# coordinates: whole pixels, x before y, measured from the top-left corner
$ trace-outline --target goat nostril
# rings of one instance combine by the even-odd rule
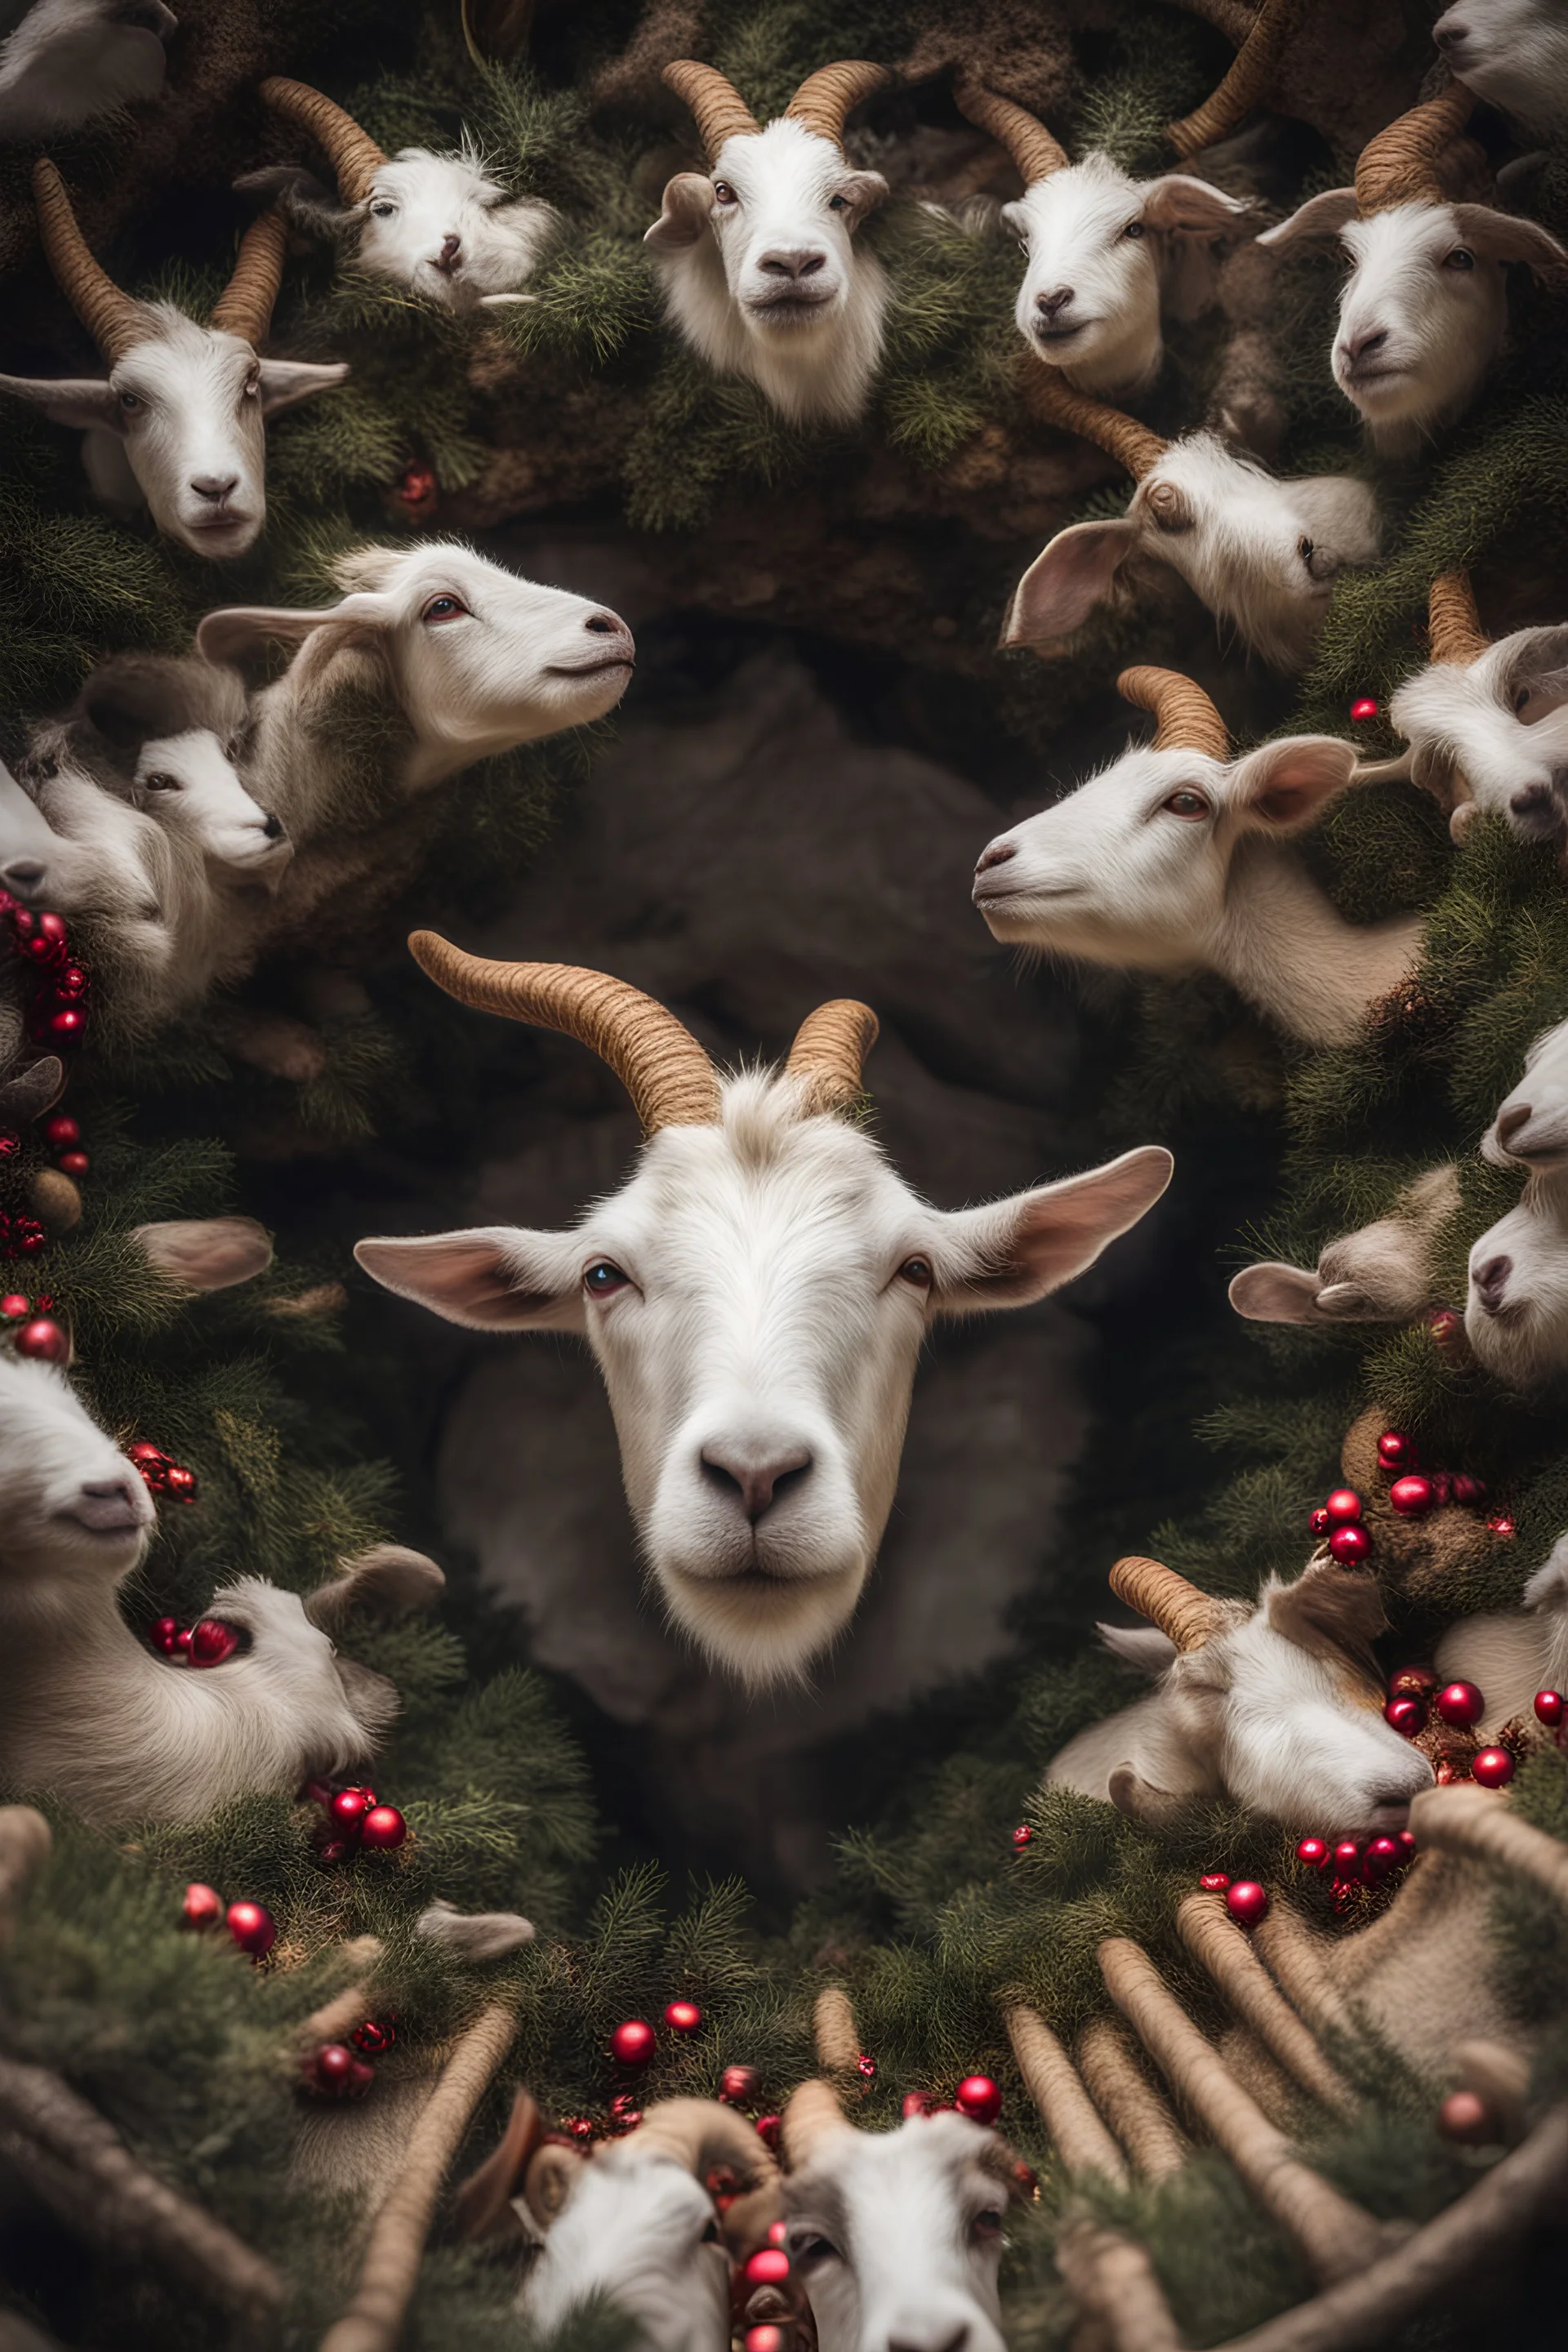
[[[822,254],[811,254],[804,257],[799,266],[798,274],[802,277],[808,277],[819,273],[826,266],[826,256]]]
[[[276,840],[282,836],[284,828],[281,820],[275,814],[267,815],[263,829],[267,838]]]
[[[1517,815],[1532,817],[1555,813],[1552,793],[1549,786],[1542,782],[1536,782],[1521,789],[1511,795],[1510,804],[1511,812]]]
[[[603,611],[589,615],[584,626],[591,633],[610,635],[622,634],[622,625],[616,615]]]
[[[1502,1305],[1512,1269],[1512,1259],[1507,1255],[1500,1255],[1489,1261],[1477,1271],[1474,1279],[1477,1294],[1482,1305],[1488,1311],[1496,1312]]]
[[[725,1495],[738,1497],[745,1517],[753,1524],[773,1507],[784,1490],[802,1483],[811,1469],[813,1458],[809,1451],[801,1446],[771,1459],[751,1460],[736,1451],[728,1461],[716,1450],[703,1449],[700,1457],[700,1470],[708,1483]]]
[[[1013,859],[1016,853],[1016,845],[1006,840],[991,844],[982,854],[975,866],[975,874],[979,875]]]
[[[1042,292],[1037,296],[1037,307],[1048,319],[1054,319],[1059,311],[1069,306],[1075,299],[1075,289],[1068,287],[1056,289],[1049,292]]]
[[[1527,1126],[1532,1115],[1531,1106],[1526,1105],[1505,1108],[1500,1112],[1496,1122],[1499,1140],[1505,1146]]]

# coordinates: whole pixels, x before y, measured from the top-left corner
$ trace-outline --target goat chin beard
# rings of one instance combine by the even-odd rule
[[[694,1640],[712,1664],[729,1672],[753,1691],[784,1684],[805,1685],[810,1663],[830,1645],[852,1618],[869,1570],[869,1559],[856,1559],[821,1574],[779,1578],[756,1570],[719,1577],[702,1576],[666,1563],[655,1571],[671,1621]]]

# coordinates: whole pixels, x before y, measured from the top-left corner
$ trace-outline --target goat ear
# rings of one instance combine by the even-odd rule
[[[1269,1583],[1263,1595],[1263,1607],[1270,1629],[1300,1648],[1335,1658],[1349,1658],[1367,1675],[1377,1675],[1373,1643],[1388,1625],[1375,1576],[1350,1571],[1326,1559],[1310,1565],[1292,1584]]]
[[[1154,1679],[1163,1673],[1179,1654],[1169,1637],[1153,1626],[1124,1627],[1098,1623],[1096,1629],[1105,1648]]]
[[[1143,1827],[1159,1828],[1169,1826],[1180,1817],[1187,1801],[1181,1796],[1160,1789],[1144,1780],[1131,1762],[1123,1762],[1113,1768],[1109,1776],[1108,1791],[1110,1801],[1120,1812]]]
[[[695,243],[708,228],[715,199],[713,184],[703,175],[692,172],[676,174],[664,187],[660,218],[645,232],[644,243],[659,251],[678,250]]]
[[[577,1250],[571,1237],[497,1226],[414,1238],[369,1238],[355,1244],[354,1259],[380,1285],[458,1324],[475,1328],[582,1330],[584,1323]]]
[[[1166,1190],[1173,1168],[1173,1156],[1162,1147],[1148,1146],[1131,1151],[1101,1168],[983,1208],[951,1213],[942,1219],[946,1245],[941,1254],[952,1266],[937,1265],[931,1302],[940,1313],[963,1314],[1030,1305],[1085,1272],[1113,1240],[1137,1223]]]
[[[50,422],[80,430],[105,429],[123,435],[125,419],[120,402],[107,380],[33,380],[0,375],[0,392],[36,408]]]
[[[1252,829],[1279,833],[1293,833],[1314,822],[1326,803],[1350,784],[1358,762],[1353,746],[1339,739],[1310,736],[1288,738],[1261,747],[1236,763],[1230,772],[1229,804],[1236,814]]]
[[[1271,1323],[1310,1324],[1321,1320],[1317,1304],[1320,1285],[1316,1275],[1279,1262],[1263,1262],[1241,1270],[1232,1280],[1227,1293],[1232,1308],[1245,1318]]]
[[[351,373],[347,363],[321,364],[268,359],[260,362],[260,394],[263,415],[268,418],[343,382]]]
[[[1478,205],[1456,204],[1452,208],[1459,226],[1462,241],[1482,257],[1502,263],[1523,262],[1539,271],[1568,265],[1568,251],[1546,229],[1531,220]]]
[[[345,633],[366,634],[388,626],[396,615],[389,599],[369,593],[356,593],[344,597],[337,605],[311,610],[242,606],[218,609],[204,617],[196,632],[195,651],[205,659],[219,664],[238,662],[271,643],[298,643],[322,627],[334,626]]]
[[[1140,534],[1135,521],[1122,520],[1074,525],[1057,534],[1021,578],[1011,599],[1000,638],[1001,646],[1038,647],[1058,642],[1079,629],[1109,591],[1118,568],[1132,551]]]
[[[256,1277],[270,1265],[273,1254],[270,1236],[258,1222],[246,1216],[199,1220],[173,1220],[142,1224],[132,1234],[154,1268],[178,1287],[199,1294],[229,1287]]]
[[[852,235],[866,217],[888,200],[890,192],[884,175],[873,171],[862,170],[848,172],[837,184],[835,193],[845,199],[848,214],[848,227]]]
[[[1170,174],[1142,184],[1142,217],[1148,227],[1171,232],[1211,236],[1236,226],[1238,217],[1252,209],[1247,200],[1232,197],[1210,184],[1189,174]]]
[[[1026,205],[1019,200],[1013,200],[1002,205],[999,217],[1004,226],[1018,237],[1027,240],[1031,224]]]
[[[1300,242],[1334,237],[1346,224],[1358,218],[1358,205],[1353,187],[1327,191],[1310,200],[1286,220],[1260,235],[1257,242],[1266,248],[1278,249]]]

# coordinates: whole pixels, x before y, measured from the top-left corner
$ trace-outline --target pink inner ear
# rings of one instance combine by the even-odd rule
[[[1273,821],[1281,822],[1292,820],[1305,813],[1312,803],[1310,795],[1300,786],[1283,778],[1272,783],[1261,793],[1255,796],[1253,805],[1257,812]]]

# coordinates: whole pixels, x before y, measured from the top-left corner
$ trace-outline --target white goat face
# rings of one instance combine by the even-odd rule
[[[61,845],[33,800],[25,793],[4,763],[0,761],[0,886],[29,907],[48,904]]]
[[[1352,747],[1335,739],[1310,737],[1277,741],[1228,764],[1194,751],[1134,749],[1057,803],[992,840],[977,864],[973,897],[994,938],[1118,968],[1175,971],[1222,964],[1238,866],[1258,847],[1300,831],[1350,780],[1356,761]]]
[[[133,799],[167,831],[184,835],[208,858],[248,878],[276,880],[291,857],[292,848],[279,820],[263,810],[244,788],[226,749],[209,730],[196,730],[160,740],[149,740],[142,745],[133,780]]]
[[[1438,16],[1432,37],[1455,78],[1484,100],[1528,125],[1548,128],[1568,117],[1568,25],[1556,0],[1460,0]]]
[[[1389,703],[1392,722],[1411,746],[1412,772],[1417,782],[1429,782],[1452,771],[1468,785],[1477,808],[1499,814],[1521,839],[1555,838],[1568,824],[1568,627],[1524,630],[1500,641],[1471,664],[1435,663],[1400,688]]]
[[[363,206],[357,257],[364,270],[407,286],[447,310],[469,310],[486,297],[517,289],[531,275],[556,215],[542,203],[510,199],[505,190],[488,176],[476,153],[442,154],[410,147],[379,167]]]
[[[1526,1165],[1539,1176],[1568,1171],[1568,1022],[1543,1032],[1530,1046],[1522,1078],[1504,1099],[1480,1147],[1483,1157],[1497,1166]]]
[[[0,1347],[0,1575],[10,1586],[20,1580],[61,1583],[86,1576],[115,1582],[137,1564],[145,1547],[155,1512],[142,1476],[87,1414],[60,1370]]]
[[[627,2147],[605,2146],[584,2164],[565,2205],[550,2225],[543,2250],[527,2278],[521,2306],[540,2332],[560,2327],[594,2295],[605,2295],[638,2324],[637,2340],[654,2352],[724,2352],[729,2341],[729,2263],[712,2200],[689,2172],[673,2158]]]
[[[832,1116],[801,1117],[795,1083],[755,1075],[725,1083],[719,1124],[668,1127],[652,1138],[632,1179],[566,1234],[494,1229],[422,1239],[362,1241],[355,1255],[375,1279],[456,1320],[485,1328],[566,1329],[584,1333],[603,1371],[618,1434],[625,1483],[645,1554],[669,1613],[713,1659],[755,1685],[796,1675],[847,1624],[873,1561],[892,1502],[917,1357],[931,1317],[1027,1304],[1068,1281],[1151,1207],[1169,1181],[1170,1155],[1151,1146],[1089,1174],[976,1210],[940,1213],[910,1192],[863,1131]]]
[[[1104,155],[1098,153],[1031,184],[1022,199],[1004,206],[1002,218],[1024,244],[1027,264],[1016,305],[1017,331],[1044,362],[1068,370],[1075,383],[1098,392],[1135,391],[1153,380],[1162,360],[1161,278],[1165,238],[1172,234],[1215,235],[1247,207],[1203,181],[1179,173],[1140,184]]]
[[[1568,1369],[1568,1230],[1562,1179],[1532,1176],[1518,1206],[1480,1236],[1470,1251],[1465,1329],[1477,1360],[1507,1386],[1520,1391],[1547,1385]]]
[[[996,2142],[967,2117],[943,2113],[910,2119],[890,2134],[835,2130],[817,2143],[805,2167],[785,2176],[786,2246],[811,2307],[822,2352],[1003,2352],[997,2281],[1008,2189],[992,2162]]]

